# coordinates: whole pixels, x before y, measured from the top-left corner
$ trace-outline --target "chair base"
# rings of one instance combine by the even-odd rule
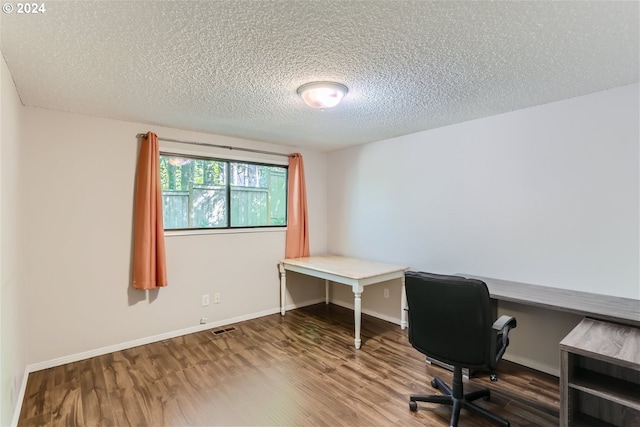
[[[417,411],[417,402],[425,402],[443,404],[452,406],[452,412],[450,424],[451,427],[457,427],[461,408],[476,413],[497,424],[503,427],[509,427],[510,423],[506,420],[476,405],[473,401],[482,398],[485,400],[490,400],[490,389],[484,389],[464,394],[462,384],[462,368],[458,367],[454,367],[453,390],[439,378],[434,378],[431,383],[433,387],[438,389],[444,394],[440,395],[411,395],[409,405],[411,411]]]

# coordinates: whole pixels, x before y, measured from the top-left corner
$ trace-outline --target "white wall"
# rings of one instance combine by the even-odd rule
[[[0,116],[1,128],[0,151],[0,370],[0,425],[7,425],[11,424],[22,383],[27,362],[27,343],[28,331],[26,317],[26,285],[24,273],[21,204],[20,173],[19,165],[22,158],[21,130],[22,126],[22,105],[19,99],[11,76],[3,58],[0,71],[1,89],[1,109]]]
[[[462,272],[533,283],[638,298],[638,192],[638,85],[631,86],[326,154],[303,150],[308,188],[312,254],[330,252],[410,265],[414,268],[445,273]],[[20,377],[25,364],[46,365],[97,350],[197,327],[201,316],[209,317],[210,326],[279,310],[277,262],[285,252],[283,231],[166,237],[170,287],[146,293],[130,288],[130,272],[134,179],[137,150],[136,134],[151,130],[164,137],[225,144],[284,152],[297,151],[291,148],[141,124],[97,118],[21,106],[3,62],[2,86],[1,203],[2,356],[2,422],[12,405],[5,395],[10,377]],[[363,296],[363,308],[384,318],[399,319],[399,283],[369,286]],[[300,276],[289,281],[289,302],[301,305],[324,298],[321,281]],[[539,338],[522,321],[509,352],[527,357]],[[559,335],[576,320],[553,314],[546,318],[550,335]],[[336,302],[351,305],[352,294],[347,287],[335,285],[332,294]],[[221,292],[222,304],[200,308],[200,294]],[[523,319],[530,315],[521,307],[506,307]],[[382,287],[393,287],[390,300],[382,299]],[[554,364],[549,355],[534,355],[543,364]]]
[[[638,83],[598,93],[333,152],[329,154],[328,244],[330,252],[409,265],[414,269],[443,273],[463,273],[631,298],[640,299],[639,202],[639,116]],[[363,310],[377,311],[382,317],[399,317],[396,301],[381,301],[383,285],[369,289],[363,294]],[[517,354],[520,343],[523,358],[533,348],[538,337],[520,336],[515,332],[511,352]],[[335,301],[348,306],[352,297],[344,287],[333,285]],[[577,318],[556,321],[558,331],[565,331]],[[541,358],[543,364],[553,364],[548,355]]]
[[[279,284],[277,263],[284,255],[285,231],[179,236],[166,237],[169,287],[149,292],[133,290],[130,284],[134,181],[138,145],[136,134],[150,130],[162,137],[230,145],[288,153],[298,149],[230,138],[26,107],[24,111],[27,126],[22,142],[25,154],[22,166],[25,170],[23,219],[29,226],[25,238],[27,250],[29,302],[28,363],[39,366],[68,360],[92,351],[191,328],[198,328],[201,316],[209,317],[209,326],[223,324],[240,319],[277,312],[279,307]],[[311,247],[313,254],[326,252],[326,154],[302,150],[307,177]],[[323,298],[322,284],[312,280],[302,283],[295,293],[294,303],[302,304]],[[200,304],[202,294],[221,293],[222,302],[203,308]],[[286,162],[286,158],[258,156],[234,152],[246,158]],[[229,156],[229,152],[211,149],[207,151]],[[206,149],[181,145],[192,151]]]

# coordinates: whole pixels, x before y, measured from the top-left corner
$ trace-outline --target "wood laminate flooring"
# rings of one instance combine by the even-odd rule
[[[425,357],[410,346],[406,331],[394,324],[365,315],[362,319],[362,349],[356,350],[353,345],[353,311],[334,305],[319,304],[287,312],[285,317],[277,314],[112,353],[36,372],[30,373],[18,426],[214,426],[449,426],[450,407],[421,403],[417,412],[409,411],[408,400],[410,394],[439,394],[430,385],[431,378],[438,375],[449,384],[452,376],[449,371],[425,363]],[[465,381],[465,392],[487,387],[492,390],[491,401],[478,400],[479,405],[508,419],[512,426],[557,426],[559,405],[558,378],[504,361],[499,364],[498,382],[491,383],[486,373]],[[491,426],[484,419],[463,410],[459,426]]]

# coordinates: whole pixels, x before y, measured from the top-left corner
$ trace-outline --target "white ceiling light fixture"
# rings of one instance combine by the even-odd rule
[[[312,82],[304,84],[297,89],[297,92],[308,106],[321,109],[330,108],[337,106],[348,92],[348,88],[344,85],[339,83],[323,81],[321,82]]]

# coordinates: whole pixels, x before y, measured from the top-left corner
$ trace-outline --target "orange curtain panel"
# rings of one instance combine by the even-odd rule
[[[308,218],[305,176],[302,155],[298,153],[289,155],[288,183],[288,204],[285,258],[292,258],[305,257],[309,256],[309,241]]]
[[[133,274],[133,288],[145,290],[166,286],[167,279],[162,206],[162,195],[160,178],[159,148],[157,135],[150,131],[142,140],[137,167],[135,205],[134,233]]]

